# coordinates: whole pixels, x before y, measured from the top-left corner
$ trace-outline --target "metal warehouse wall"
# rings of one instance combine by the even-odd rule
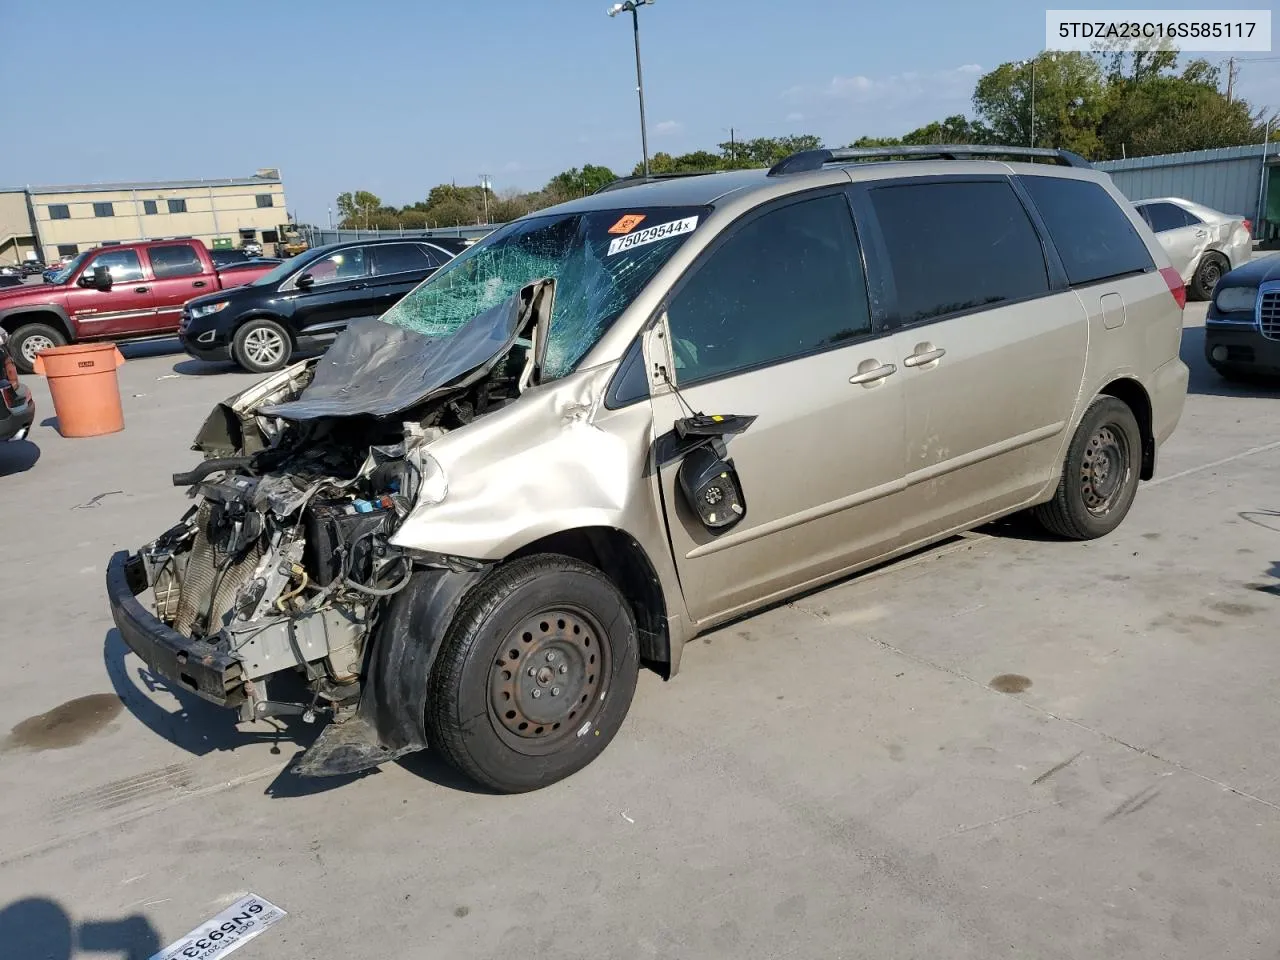
[[[1264,154],[1271,161],[1280,151],[1280,144],[1259,144],[1245,146],[1099,162],[1094,166],[1109,173],[1118,188],[1132,201],[1156,197],[1179,197],[1197,202],[1225,213],[1258,219],[1259,186]]]

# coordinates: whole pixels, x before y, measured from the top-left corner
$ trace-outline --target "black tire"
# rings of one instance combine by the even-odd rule
[[[18,371],[23,374],[30,374],[34,372],[34,361],[37,350],[66,345],[68,341],[65,335],[55,327],[42,323],[31,323],[19,327],[11,334],[8,347]]]
[[[1069,539],[1086,540],[1104,536],[1118,527],[1131,507],[1139,481],[1142,445],[1141,431],[1132,410],[1123,402],[1113,397],[1102,396],[1095,399],[1086,411],[1069,445],[1058,487],[1052,500],[1033,509],[1036,519],[1047,531]]]
[[[249,372],[262,374],[279,370],[287,364],[293,351],[293,341],[288,331],[276,321],[263,317],[249,319],[237,329],[233,342],[232,355],[236,363]]]
[[[1205,254],[1198,265],[1188,290],[1191,299],[1198,301],[1207,301],[1211,299],[1214,290],[1218,282],[1227,271],[1226,266],[1218,256],[1211,254]]]
[[[490,789],[507,794],[543,788],[573,774],[594,760],[613,739],[628,712],[639,673],[638,643],[631,610],[617,588],[597,569],[567,556],[545,554],[519,559],[495,570],[469,593],[451,624],[431,671],[425,718],[428,743],[466,776]]]

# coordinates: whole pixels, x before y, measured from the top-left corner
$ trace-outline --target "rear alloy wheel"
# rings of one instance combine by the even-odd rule
[[[1073,436],[1053,500],[1035,508],[1036,519],[1050,532],[1071,539],[1092,539],[1106,535],[1118,527],[1131,507],[1139,480],[1142,439],[1137,421],[1128,405],[1113,397],[1103,395],[1093,401]]]
[[[545,787],[587,766],[610,743],[628,712],[638,677],[638,648],[630,607],[614,585],[597,569],[568,557],[548,554],[519,559],[498,569],[473,589],[452,623],[434,664],[426,708],[427,740],[457,768],[479,784],[506,794]]]
[[[60,331],[50,325],[39,323],[32,323],[20,327],[12,334],[8,347],[18,371],[24,374],[33,374],[36,356],[41,351],[65,345],[67,341]]]
[[[277,322],[264,318],[250,319],[237,330],[233,345],[233,357],[240,366],[252,373],[268,373],[282,368],[290,357],[292,350],[292,341],[287,331]]]
[[[1218,282],[1224,274],[1223,265],[1219,258],[1213,255],[1206,255],[1202,259],[1193,277],[1189,292],[1193,300],[1206,301],[1210,300]]]

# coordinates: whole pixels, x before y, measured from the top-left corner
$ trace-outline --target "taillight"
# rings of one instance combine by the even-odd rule
[[[1185,286],[1177,270],[1171,267],[1161,268],[1160,273],[1167,283],[1170,292],[1173,296],[1180,310],[1185,308],[1187,298]]]
[[[1252,238],[1253,230],[1253,225],[1250,219],[1245,218],[1243,221],[1243,227],[1247,234]]]

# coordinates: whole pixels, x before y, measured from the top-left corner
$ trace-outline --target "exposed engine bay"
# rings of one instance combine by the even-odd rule
[[[195,441],[207,458],[190,472],[173,476],[195,501],[181,521],[135,554],[153,591],[153,616],[185,638],[201,643],[238,664],[238,687],[225,700],[238,706],[242,721],[297,713],[309,721],[324,713],[342,720],[354,713],[366,682],[370,644],[392,598],[407,586],[416,569],[480,570],[484,563],[392,545],[392,536],[417,503],[443,499],[445,478],[426,449],[434,440],[512,402],[538,381],[555,283],[547,280],[528,285],[506,303],[480,314],[446,341],[370,321],[350,326],[323,357],[291,366],[216,408]],[[300,700],[274,699],[276,676],[298,675],[308,691]]]

